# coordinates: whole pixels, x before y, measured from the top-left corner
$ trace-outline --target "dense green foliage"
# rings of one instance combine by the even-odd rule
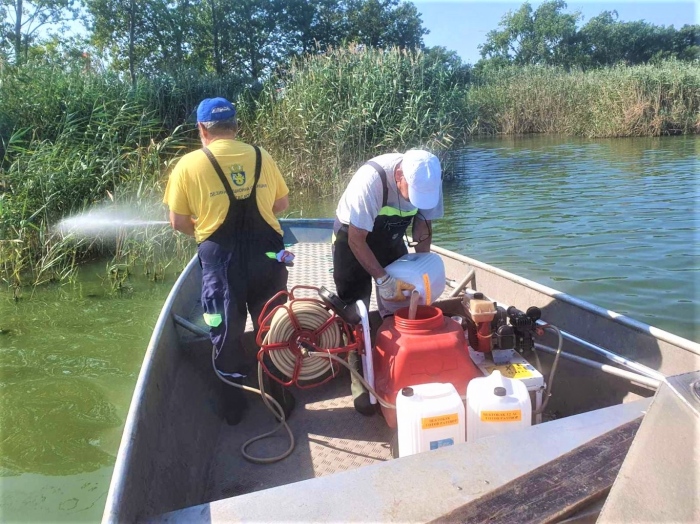
[[[100,205],[128,204],[151,216],[164,212],[159,202],[169,167],[182,152],[198,146],[193,124],[184,124],[202,97],[224,96],[237,102],[243,140],[260,144],[272,153],[291,184],[328,189],[341,187],[349,174],[368,157],[387,151],[424,147],[439,153],[463,143],[474,134],[527,133],[558,133],[590,137],[700,133],[700,70],[697,66],[699,26],[685,26],[679,30],[638,22],[618,22],[615,13],[604,12],[579,28],[580,15],[565,13],[566,3],[560,0],[544,1],[535,11],[527,2],[516,12],[507,14],[482,48],[483,59],[474,67],[463,64],[455,52],[439,47],[424,49],[422,39],[426,32],[414,4],[398,0],[209,0],[195,4],[187,0],[84,0],[91,17],[90,38],[94,48],[87,48],[80,39],[55,36],[37,41],[35,27],[72,17],[72,0],[0,0],[0,101],[0,278],[18,289],[29,274],[34,283],[70,277],[80,257],[90,256],[95,245],[52,233],[52,227],[63,217]],[[174,237],[164,230],[148,233],[149,243],[138,243],[139,235],[117,235],[96,247],[114,252],[118,263],[138,255],[155,266],[154,246],[171,243]]]
[[[185,65],[196,70],[239,75],[255,82],[285,64],[292,57],[348,42],[353,42],[371,46],[413,48],[422,47],[422,36],[427,33],[413,4],[392,0],[324,0],[312,2],[300,0],[209,0],[202,2],[152,0],[144,1],[84,0],[93,21],[92,41],[100,50],[106,51],[117,69],[130,71],[132,77],[139,73],[177,69]]]
[[[241,79],[183,73],[139,80],[135,86],[115,74],[87,69],[79,62],[72,68],[27,63],[20,68],[9,67],[0,71],[0,145],[0,277],[18,287],[29,273],[33,282],[61,279],[72,274],[76,259],[90,254],[91,244],[53,235],[50,229],[62,218],[103,203],[131,204],[147,215],[164,218],[160,200],[167,171],[179,154],[198,146],[193,124],[183,124],[201,98],[221,94],[237,101],[243,139],[262,145],[274,155],[290,183],[325,188],[340,187],[357,165],[377,153],[419,146],[438,152],[463,144],[473,133],[557,133],[593,137],[696,133],[700,131],[700,68],[674,60],[655,65],[569,72],[557,67],[511,67],[472,72],[446,50],[413,53],[397,49],[385,51],[352,47],[300,59],[279,77],[270,80],[258,91],[241,89]],[[176,238],[164,231],[139,245],[138,234],[107,243],[120,258],[154,257],[153,248]]]
[[[27,59],[30,51],[40,40],[40,31],[46,27],[61,28],[65,22],[77,19],[78,14],[76,6],[78,0],[0,0],[0,62],[2,58],[2,51],[12,49],[14,61],[18,64]]]
[[[386,51],[352,48],[335,50],[324,55],[296,62],[285,77],[287,81],[283,90],[277,90],[271,82],[258,100],[255,114],[251,114],[250,134],[279,160],[284,171],[302,184],[317,185],[321,176],[327,185],[343,182],[349,171],[367,158],[383,152],[421,146],[438,151],[447,149],[458,136],[463,138],[465,131],[463,124],[469,120],[464,102],[465,85],[459,68],[452,68],[441,60],[443,56],[430,53],[411,53],[397,49]]]
[[[584,72],[579,70],[571,71],[555,67],[510,67],[480,74],[477,81],[468,92],[467,104],[478,118],[478,130],[482,133],[520,134],[525,133],[551,133],[590,137],[654,136],[700,132],[700,67],[676,61],[668,61],[656,66],[650,65],[597,69]]]
[[[552,0],[541,3],[535,10],[528,1],[516,11],[505,14],[498,28],[487,33],[487,42],[480,47],[482,59],[478,64],[479,69],[510,64],[519,65],[551,65],[569,68],[586,68],[617,65],[637,65],[670,58],[688,61],[700,59],[700,25],[686,25],[681,28],[658,26],[643,21],[623,22],[617,20],[617,11],[604,11],[580,27],[581,15],[577,12],[572,14],[565,12],[567,5],[563,0]]]
[[[225,79],[200,77],[193,83],[185,76],[178,76],[179,84],[167,76],[137,85],[134,89],[114,75],[89,72],[76,68],[67,70],[30,63],[17,70],[7,69],[0,74],[0,134],[2,148],[0,160],[0,274],[10,285],[19,286],[28,274],[36,283],[65,278],[72,274],[77,256],[89,256],[94,244],[52,233],[52,228],[62,218],[102,204],[118,204],[141,208],[146,216],[153,215],[153,206],[162,196],[162,177],[171,161],[193,142],[192,126],[179,127],[201,98],[217,91],[235,99],[236,91]],[[144,248],[150,256],[160,240],[150,232],[149,245],[138,244],[138,235],[106,240],[120,259],[136,256],[134,249]]]

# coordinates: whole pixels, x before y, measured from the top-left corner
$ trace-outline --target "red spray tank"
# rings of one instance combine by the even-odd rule
[[[443,316],[441,309],[430,306],[418,306],[414,321],[408,319],[408,308],[399,309],[393,316],[385,319],[377,333],[373,359],[375,375],[375,388],[379,396],[388,403],[395,404],[398,392],[404,387],[430,383],[452,383],[461,396],[465,397],[467,384],[473,378],[482,376],[469,356],[467,344],[460,324],[450,318]],[[389,427],[393,428],[397,426],[395,410],[382,407],[382,411]]]

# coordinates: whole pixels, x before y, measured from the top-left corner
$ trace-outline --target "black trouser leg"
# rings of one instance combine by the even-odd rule
[[[349,304],[353,304],[359,300],[363,300],[368,310],[370,302],[372,287],[372,281],[371,277],[358,262],[351,250],[346,239],[341,237],[336,239],[333,251],[334,272],[333,274],[337,292],[340,299]],[[365,415],[371,415],[377,410],[369,401],[369,393],[362,383],[353,375],[351,375],[351,392],[355,409]],[[362,375],[363,371],[360,357],[355,350],[348,354],[348,362],[351,367]]]
[[[287,290],[288,271],[285,265],[262,254],[256,256],[249,265],[248,274],[249,285],[248,290],[248,306],[254,325],[256,337],[259,329],[259,317],[269,300],[279,292]],[[295,405],[295,400],[290,391],[272,378],[264,377],[265,383],[265,391],[277,401],[283,409],[285,418],[289,417]],[[286,381],[290,379],[276,369],[270,358],[266,356],[265,363],[268,370],[279,379]],[[267,308],[266,313],[271,312],[275,306],[286,303],[286,297],[279,298]]]

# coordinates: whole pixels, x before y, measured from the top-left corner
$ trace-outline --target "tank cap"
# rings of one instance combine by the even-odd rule
[[[484,297],[483,293],[479,292],[475,292],[474,295],[474,299],[483,299]]]
[[[506,396],[507,392],[505,388],[503,387],[498,387],[494,388],[494,394],[501,397]]]
[[[402,395],[408,397],[412,397],[414,394],[413,388],[409,387],[406,387],[402,389]]]

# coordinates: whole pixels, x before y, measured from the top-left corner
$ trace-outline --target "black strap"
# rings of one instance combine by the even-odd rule
[[[375,169],[380,176],[383,186],[383,194],[382,207],[386,207],[388,199],[388,194],[387,175],[383,167],[371,160],[366,162],[366,165],[369,165]]]
[[[203,147],[202,150],[210,161],[219,177],[231,202],[235,199],[230,184],[226,183],[226,178],[220,165],[211,151],[207,147]],[[258,182],[260,177],[262,160],[260,151],[257,146],[253,145],[256,156],[256,161],[253,187],[250,196],[255,196]]]
[[[256,162],[254,176],[254,182],[253,189],[251,195],[256,195],[257,186],[261,173],[262,159],[260,149],[255,145],[251,146],[254,148],[256,156]]]

